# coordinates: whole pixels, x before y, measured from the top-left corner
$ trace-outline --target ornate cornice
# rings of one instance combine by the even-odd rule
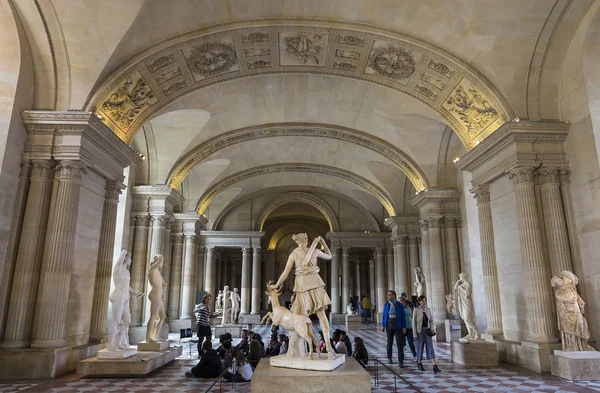
[[[329,175],[346,180],[358,185],[366,190],[376,198],[384,207],[390,216],[395,216],[395,208],[392,200],[383,189],[368,180],[357,175],[352,172],[330,166],[299,163],[291,163],[287,164],[276,164],[260,166],[236,173],[221,180],[207,189],[200,199],[197,208],[198,213],[202,214],[216,195],[240,181],[262,175],[275,173],[298,172],[304,172]]]
[[[475,139],[483,139],[502,123],[515,116],[507,100],[488,78],[467,62],[438,45],[408,34],[363,23],[318,19],[282,18],[263,18],[251,20],[224,23],[206,27],[161,41],[141,51],[112,71],[94,87],[85,104],[87,108],[94,108],[105,117],[107,123],[124,141],[131,141],[136,131],[165,106],[183,96],[201,88],[235,79],[275,74],[310,74],[331,75],[366,81],[397,90],[425,104],[450,124],[468,148],[474,146]],[[485,111],[471,104],[466,109],[457,103],[472,102],[472,94],[485,104]],[[208,56],[219,57],[219,62],[208,67],[201,61]],[[135,104],[123,106],[123,99],[136,96]],[[382,61],[395,63],[389,67],[380,67]]]
[[[456,189],[427,189],[417,195],[409,201],[414,207],[420,208],[427,203],[432,202],[457,201],[461,198],[461,192]]]

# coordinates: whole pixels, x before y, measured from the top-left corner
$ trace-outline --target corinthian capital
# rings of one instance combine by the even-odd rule
[[[480,205],[478,204],[485,203],[490,203],[491,199],[491,196],[488,185],[480,185],[470,190],[474,195],[474,200],[475,198],[478,206]]]
[[[545,184],[560,184],[560,169],[557,167],[545,167],[538,170],[537,173],[540,180],[540,184],[544,185]]]
[[[57,167],[57,169],[59,172],[59,178],[66,179],[79,180],[82,172],[85,173],[86,167],[84,163],[80,161],[70,160],[62,160]]]
[[[534,185],[533,173],[535,168],[533,167],[518,167],[510,170],[510,174],[509,178],[513,181],[513,186],[524,185]]]

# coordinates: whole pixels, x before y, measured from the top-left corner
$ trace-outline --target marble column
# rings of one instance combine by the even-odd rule
[[[252,297],[251,314],[255,315],[260,314],[261,306],[261,295],[263,291],[261,279],[262,255],[260,246],[253,249],[252,276]]]
[[[151,249],[150,256],[150,261],[157,255],[163,255],[164,258],[165,230],[167,218],[168,217],[160,215],[162,216],[152,216],[152,232],[150,248]]]
[[[430,263],[429,250],[429,224],[427,220],[420,220],[421,238],[421,265],[423,273],[425,280],[425,287],[423,293],[428,297],[430,293],[431,277]],[[411,274],[415,274],[412,271]]]
[[[415,280],[414,272],[415,268],[420,267],[419,260],[419,255],[418,250],[419,242],[419,238],[411,235],[408,239],[409,257],[409,265],[410,267],[408,273],[409,281],[408,286],[409,284],[407,295],[410,297],[412,293],[416,293],[416,287],[414,286]]]
[[[90,338],[94,340],[105,340],[108,334],[106,328],[108,308],[109,295],[111,283],[116,227],[117,209],[119,196],[124,187],[121,182],[115,181],[107,181],[101,224],[94,289],[90,330]]]
[[[349,258],[350,248],[344,247],[346,248],[342,248],[342,289],[341,304],[342,312],[345,312],[350,299],[350,284],[351,280],[350,271],[350,263]]]
[[[207,249],[203,246],[197,245],[197,259],[195,273],[195,279],[196,283],[195,288],[195,292],[203,291],[205,287],[205,276],[204,276],[206,264],[207,256]]]
[[[433,317],[436,325],[442,323],[446,319],[445,296],[445,282],[443,260],[442,254],[441,225],[440,218],[428,218],[429,258],[429,267],[431,279],[428,290],[428,304],[432,311]]]
[[[360,265],[360,261],[357,260],[355,263],[355,268],[356,286],[356,290],[355,295],[358,296],[360,302],[361,296],[361,280]]]
[[[409,279],[409,272],[407,271],[406,248],[407,236],[399,236],[395,241],[395,265],[396,283],[395,290],[397,293],[398,298],[401,293],[405,292],[410,296],[410,289],[408,285]]]
[[[170,293],[169,288],[171,280],[171,258],[172,254],[171,231],[171,217],[168,217],[165,223],[165,228],[163,234],[163,254],[162,254],[164,258],[162,274],[164,282],[167,283],[167,288],[164,294],[163,300],[165,307],[166,312],[169,303],[169,299]]]
[[[85,169],[85,164],[79,161],[67,160],[62,160],[57,167],[58,171],[57,191],[52,193],[52,198],[46,238],[41,268],[40,282],[37,299],[34,323],[34,340],[30,347],[40,349],[62,347],[66,345],[64,337],[65,320],[71,275],[81,183],[81,176]]]
[[[376,248],[376,297],[377,313],[383,313],[383,308],[386,301],[386,296],[387,290],[385,277],[384,248]]]
[[[147,216],[135,216],[135,236],[132,256],[131,273],[131,286],[134,291],[141,293],[145,293],[145,277],[147,257],[148,236],[150,229],[149,224],[151,219]],[[143,302],[131,297],[130,300],[130,305],[132,321],[131,326],[141,326],[143,322]]]
[[[556,275],[565,270],[573,272],[573,265],[572,261],[568,234],[560,187],[560,175],[558,167],[546,167],[537,170],[540,181],[540,190],[543,210],[548,252],[551,270],[551,275]]]
[[[487,323],[486,334],[495,335],[503,335],[502,317],[497,266],[495,250],[495,245],[489,187],[485,184],[476,188],[472,191],[477,202],[480,237],[482,261],[484,288],[486,303],[486,313]]]
[[[196,235],[192,234],[185,234],[185,248],[183,262],[184,260],[183,267],[182,292],[180,315],[180,319],[192,319],[195,300],[195,286],[194,279],[196,264],[196,254],[195,243]]]
[[[375,262],[372,258],[369,261],[369,295],[371,302],[372,309],[375,303],[376,299],[375,280]]]
[[[5,329],[4,341],[1,345],[2,348],[24,348],[29,346],[32,331],[36,300],[39,282],[39,277],[44,249],[44,243],[49,214],[54,163],[48,160],[32,160],[32,166],[29,191],[26,204],[14,273],[7,319]]]
[[[330,292],[332,302],[331,313],[340,313],[340,290],[338,284],[340,268],[340,250],[337,246],[331,249],[332,254],[331,267],[331,294]]]
[[[251,248],[242,248],[242,275],[241,292],[240,299],[241,297],[240,315],[244,315],[249,314],[250,310],[250,264]]]
[[[180,315],[180,307],[182,284],[182,272],[184,249],[184,245],[185,237],[182,235],[172,235],[172,247],[171,268],[170,281],[168,289],[169,293],[168,313],[167,314],[169,319],[178,319]]]
[[[234,260],[230,260],[231,267],[230,269],[229,288],[231,290],[233,290],[233,288],[238,287],[236,281],[236,271],[237,273],[236,266],[236,261]]]
[[[215,295],[214,297],[215,289],[215,259],[216,257],[214,248],[208,248],[206,255],[205,278],[204,290],[208,292],[213,295],[211,299],[210,308],[211,311],[214,311],[214,305]]]
[[[459,278],[458,276],[460,272],[460,263],[458,255],[458,245],[456,223],[456,219],[444,219],[444,224],[446,252],[446,260],[448,277],[447,284],[448,282],[447,289],[449,294],[450,292],[456,282]]]
[[[386,247],[386,267],[387,285],[388,289],[392,289],[396,288],[397,284],[395,278],[395,259],[393,245],[389,245],[391,246]],[[398,295],[399,297],[399,292]]]
[[[537,343],[550,343],[558,341],[557,323],[552,289],[549,284],[550,274],[550,269],[544,258],[543,244],[536,204],[533,175],[534,167],[518,167],[510,171],[510,176],[513,181],[516,198],[519,235],[522,260],[525,279],[525,290],[527,295],[528,325],[528,333],[527,340]]]

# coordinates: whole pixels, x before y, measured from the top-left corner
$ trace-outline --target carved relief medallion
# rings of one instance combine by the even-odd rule
[[[280,32],[280,64],[290,66],[294,65],[315,66],[324,66],[327,49],[329,34],[325,33],[308,33]]]
[[[400,82],[407,79],[412,76],[415,71],[415,60],[412,54],[411,54],[401,47],[381,41],[376,41],[371,52],[365,72],[367,74],[374,75],[386,78],[396,82]]]
[[[218,42],[208,42],[197,45],[193,45],[189,50],[187,57],[186,55],[188,65],[196,81],[211,77],[228,72],[239,70],[237,55],[231,37]]]

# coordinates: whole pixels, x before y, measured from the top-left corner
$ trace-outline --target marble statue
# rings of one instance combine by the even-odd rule
[[[221,325],[225,325],[230,323],[231,315],[231,309],[229,306],[230,301],[229,299],[230,295],[229,286],[225,285],[223,291],[219,291],[219,296],[222,296],[222,316]]]
[[[557,276],[553,276],[551,280],[551,284],[554,289],[557,310],[558,322],[558,327],[561,334],[562,344],[563,351],[596,351],[588,343],[590,336],[586,320],[584,316],[585,303],[577,292],[578,277],[571,272],[567,271],[563,271]]]
[[[230,323],[235,325],[238,318],[240,310],[240,303],[241,299],[239,294],[238,293],[238,288],[234,288],[230,295],[231,307],[231,318]]]
[[[414,285],[416,288],[416,293],[418,297],[424,294],[424,290],[423,289],[425,284],[425,280],[421,267],[416,267],[415,269],[414,267],[415,280]]]
[[[304,233],[292,235],[292,239],[297,243],[298,247],[293,250],[289,256],[284,270],[274,286],[274,289],[279,290],[287,278],[293,267],[295,267],[295,283],[293,291],[295,296],[291,309],[292,314],[300,314],[307,317],[316,313],[325,338],[330,337],[329,328],[329,322],[325,313],[326,307],[332,303],[325,289],[325,284],[319,274],[320,269],[317,265],[317,257],[326,260],[331,260],[332,255],[326,243],[323,238],[319,236],[315,238],[310,247],[308,245],[308,236]],[[335,359],[335,353],[330,343],[330,340],[326,340],[327,353],[329,359]],[[324,252],[317,249],[317,245],[322,245]],[[290,348],[293,346],[290,341]]]
[[[148,343],[160,341],[158,336],[161,328],[166,318],[164,302],[164,297],[166,290],[166,285],[161,274],[164,259],[162,255],[156,255],[150,264],[148,278],[151,288],[148,298],[150,301],[150,317],[147,324],[146,337],[146,342]]]
[[[223,291],[221,290],[219,290],[215,303],[215,313],[218,314],[222,312],[223,310]]]
[[[145,295],[134,291],[130,286],[130,273],[128,268],[131,264],[131,254],[123,249],[113,268],[113,277],[114,289],[110,295],[109,300],[112,304],[112,319],[109,326],[108,351],[121,351],[129,348],[129,340],[128,335],[131,318],[129,303],[130,294],[134,296],[138,299]]]
[[[455,315],[455,306],[454,297],[452,293],[445,295],[446,301],[446,308],[448,315],[452,316]]]
[[[347,306],[347,314],[350,315],[354,315],[355,313],[354,307],[353,307],[352,303],[349,303]]]
[[[472,296],[472,285],[465,273],[459,273],[459,280],[455,283],[454,288],[456,292],[456,299],[458,312],[465,323],[468,333],[462,340],[476,340],[480,338],[480,334],[477,330],[475,323],[475,318],[473,301]]]

